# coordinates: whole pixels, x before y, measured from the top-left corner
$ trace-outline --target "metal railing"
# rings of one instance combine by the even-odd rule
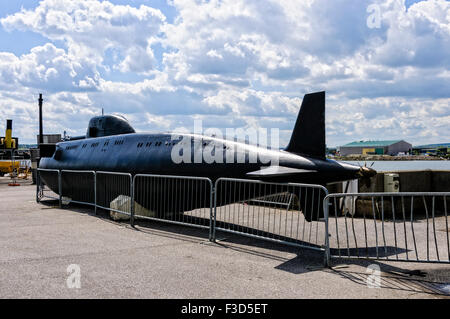
[[[124,215],[131,218],[133,203],[132,175],[128,173],[97,171],[96,174],[95,190],[96,208],[99,208],[110,211],[112,214],[113,218],[117,219],[124,218]]]
[[[61,204],[73,203],[90,205],[96,207],[96,193],[95,189],[96,181],[96,171],[86,171],[78,170],[80,171],[70,170],[61,170],[59,183],[60,183]]]
[[[450,250],[448,220],[448,212],[447,208],[450,203],[450,193],[414,193],[371,193],[329,194],[324,201],[324,209],[329,211],[328,226],[329,242],[327,250],[327,259],[329,264],[330,258],[358,258],[397,261],[404,261],[446,263],[450,263]]]
[[[140,218],[209,229],[209,240],[216,241],[216,230],[325,252],[325,264],[329,267],[332,258],[359,258],[396,261],[450,263],[450,246],[448,222],[448,207],[450,203],[450,193],[360,193],[328,194],[327,189],[321,185],[264,182],[255,180],[220,178],[213,184],[209,178],[144,174],[132,175],[127,173],[38,169],[36,196],[37,203],[44,198],[59,200],[60,206],[64,203],[86,204],[109,211],[111,215],[125,217],[133,226],[135,218]]]
[[[324,251],[326,243],[325,228],[326,220],[322,208],[322,200],[328,193],[325,187],[319,185],[301,184],[271,183],[254,180],[219,178],[215,184],[215,194],[213,238],[215,240],[215,231],[220,230],[225,232],[236,233],[246,236]]]
[[[93,206],[96,214],[98,208],[110,211],[116,213],[115,217],[121,215],[131,216],[132,207],[132,178],[131,174],[125,173],[79,170],[65,170],[47,169],[37,168],[37,184],[36,201],[38,202],[45,198],[47,198],[59,201],[59,206],[74,203]],[[41,175],[44,174],[45,184]]]
[[[189,225],[196,227],[210,229],[210,239],[211,237],[211,224],[212,208],[213,202],[212,197],[213,189],[211,179],[199,177],[159,175],[149,174],[139,174],[134,176],[133,181],[133,200],[134,204],[133,217],[132,221],[137,218],[156,220],[177,224]]]
[[[37,169],[36,190],[36,202],[39,202],[45,198],[54,200],[58,200],[61,208],[61,180],[60,176],[61,172],[55,169]],[[53,190],[47,187],[44,181],[40,175],[45,174],[44,178],[46,179],[48,184],[55,185]]]

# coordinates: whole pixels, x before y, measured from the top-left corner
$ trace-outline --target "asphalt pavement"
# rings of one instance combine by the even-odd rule
[[[8,186],[4,177],[0,180],[0,263],[0,298],[277,298],[448,298],[450,279],[450,265],[368,261],[344,259],[333,262],[333,268],[324,268],[322,253],[306,249],[301,249],[227,233],[217,233],[218,240],[215,244],[208,240],[208,230],[148,221],[138,223],[134,229],[126,222],[113,222],[105,212],[95,216],[92,208],[72,205],[60,210],[56,201],[35,202],[35,186],[23,180],[20,187]],[[376,274],[377,266],[380,270],[380,277],[372,277]]]

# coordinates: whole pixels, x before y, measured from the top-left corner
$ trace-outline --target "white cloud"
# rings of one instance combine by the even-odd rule
[[[386,33],[386,41],[378,47],[374,48],[374,60],[389,66],[402,66],[409,65],[419,67],[440,67],[450,65],[450,56],[448,53],[450,50],[450,2],[443,0],[422,1],[413,5],[406,11],[403,10],[404,7],[399,5],[400,1],[391,1],[383,5],[385,11],[384,16],[389,24],[389,28]]]
[[[411,141],[432,142],[450,139],[449,99],[450,75],[450,2],[443,0],[420,1],[407,9],[402,0],[364,2],[359,0],[282,0],[214,0],[208,1],[172,0],[178,16],[170,24],[160,10],[143,5],[137,8],[92,0],[43,0],[35,9],[23,10],[0,20],[4,29],[36,32],[48,38],[50,43],[32,49],[29,54],[18,56],[8,52],[0,52],[0,96],[5,97],[12,86],[26,90],[43,89],[52,94],[49,103],[64,105],[68,114],[80,116],[87,123],[88,116],[104,107],[107,112],[117,112],[127,115],[140,130],[149,130],[192,127],[193,118],[203,118],[205,126],[261,126],[278,125],[283,131],[281,145],[286,144],[304,93],[327,90],[327,126],[328,145],[334,145],[364,138],[403,138]],[[373,30],[367,26],[367,6],[372,3],[379,5],[381,14],[381,27]],[[139,75],[138,80],[127,81],[116,74]],[[69,127],[74,125],[64,117],[59,125]],[[82,104],[88,112],[73,113]],[[82,135],[85,129],[81,124],[75,131]]]
[[[30,53],[17,57],[13,54],[9,53],[1,52],[0,72],[1,76],[0,85],[7,90],[17,85],[44,90],[49,92],[64,91],[96,90],[100,80],[99,75],[94,66],[89,60],[83,59],[76,59],[68,54],[62,49],[56,48],[52,43],[48,43],[43,46],[39,46],[32,49]]]
[[[101,63],[106,49],[113,48],[120,51],[124,58],[118,68],[123,71],[145,72],[153,68],[154,59],[149,42],[159,34],[161,27],[165,22],[165,16],[157,9],[142,5],[138,8],[120,5],[114,5],[108,1],[86,0],[44,0],[33,10],[23,10],[0,20],[5,29],[37,32],[50,39],[64,41],[68,48],[68,54],[72,56],[88,58],[93,60],[97,63]]]

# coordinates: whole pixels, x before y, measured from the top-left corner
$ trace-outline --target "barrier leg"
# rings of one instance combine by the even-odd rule
[[[135,205],[134,206],[135,194],[134,179],[135,178],[131,177],[130,184],[131,193],[130,214],[130,224],[133,228],[134,227],[134,223]]]
[[[94,174],[94,214],[97,215],[97,176],[96,172],[92,173]]]
[[[213,242],[217,241],[216,240],[216,222],[217,204],[217,186],[216,186],[212,188],[212,190],[211,197],[213,192],[214,194],[214,201],[213,208],[211,211],[212,216],[211,227],[210,227],[212,230],[212,235],[210,240]]]
[[[324,215],[325,227],[325,248],[324,263],[325,267],[331,267],[330,245],[329,240],[329,208],[330,204],[328,198],[325,198],[323,202]]]
[[[39,197],[40,185],[40,175],[38,170],[36,168],[36,202],[39,203],[40,201]]]
[[[211,188],[210,193],[210,219],[209,236],[209,240],[212,242],[216,241],[215,240],[213,236],[214,229],[214,225],[213,220],[214,220],[213,215],[214,214],[216,205],[215,200],[213,204],[213,192],[215,195],[215,190],[212,186]],[[214,197],[215,199],[215,196]]]
[[[62,182],[61,171],[58,171],[58,185],[59,201],[59,208],[62,208]]]

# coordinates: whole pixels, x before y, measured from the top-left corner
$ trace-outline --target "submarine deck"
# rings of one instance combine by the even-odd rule
[[[8,178],[0,178],[1,203],[0,208],[0,298],[381,298],[446,298],[437,288],[440,283],[450,283],[450,265],[385,262],[376,262],[381,268],[381,289],[369,289],[366,284],[366,267],[375,262],[360,260],[342,260],[332,269],[323,268],[323,255],[319,252],[285,246],[231,234],[218,233],[218,243],[208,242],[208,231],[204,230],[155,222],[139,222],[135,229],[124,223],[112,222],[106,214],[94,216],[92,209],[79,206],[70,206],[65,209],[59,209],[56,202],[35,203],[35,186],[25,181],[18,187],[7,187]],[[67,287],[67,267],[72,264],[79,264],[81,272],[81,289],[71,289]],[[426,273],[425,277],[403,274],[411,270],[420,270]]]

